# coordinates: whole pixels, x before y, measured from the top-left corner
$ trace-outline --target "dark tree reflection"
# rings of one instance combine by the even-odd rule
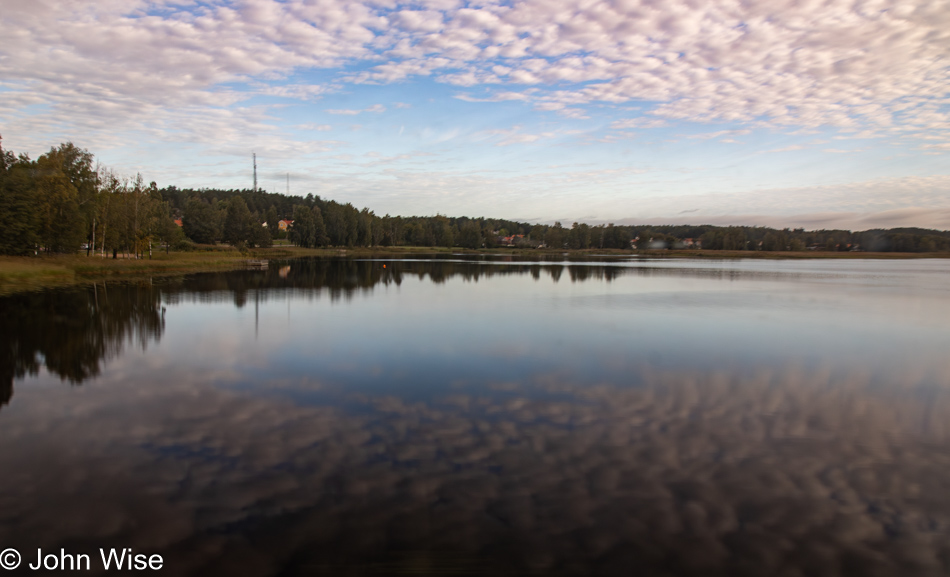
[[[151,340],[159,341],[164,328],[159,291],[149,284],[104,284],[76,290],[26,293],[0,299],[0,388],[0,404],[8,404],[13,394],[13,381],[29,375],[36,375],[43,366],[51,373],[72,384],[79,384],[100,374],[104,362],[119,355],[126,343],[133,343],[145,348]]]
[[[267,269],[195,274],[148,283],[101,283],[88,288],[20,294],[0,299],[0,405],[8,403],[13,393],[13,380],[37,374],[41,366],[74,385],[99,374],[104,361],[119,354],[126,341],[134,341],[143,347],[152,339],[159,340],[164,327],[159,303],[231,301],[240,309],[250,301],[260,303],[290,292],[327,291],[331,299],[348,299],[359,292],[371,291],[376,285],[400,285],[405,278],[412,277],[442,285],[455,277],[471,283],[498,276],[530,275],[538,281],[543,271],[556,283],[566,268],[572,282],[610,281],[623,275],[680,275],[721,277],[722,271],[653,269],[648,267],[629,268],[619,264],[571,262],[567,267],[561,262],[518,261],[514,256],[501,262],[482,256],[464,259],[449,257],[394,260],[355,259],[300,259],[271,262]]]
[[[537,279],[543,269],[555,281],[559,279],[565,267],[561,263],[541,264],[534,262],[494,262],[479,260],[456,260],[434,259],[403,260],[305,259],[284,261],[272,261],[268,269],[190,275],[162,285],[162,291],[168,302],[176,303],[181,299],[205,302],[228,300],[240,308],[249,302],[248,291],[257,291],[256,298],[266,302],[268,297],[288,290],[301,291],[327,290],[332,299],[349,298],[361,291],[367,291],[378,285],[400,285],[406,277],[414,277],[440,285],[456,277],[471,283],[498,276],[518,276],[530,274]],[[573,264],[568,267],[572,281],[579,282],[590,280],[608,281],[624,274],[640,274],[636,269],[600,264]]]
[[[14,380],[37,374],[42,366],[70,384],[79,384],[100,374],[104,362],[120,354],[126,343],[135,343],[144,348],[150,340],[159,340],[164,329],[161,302],[175,303],[185,300],[204,302],[232,301],[239,309],[248,303],[250,292],[259,303],[287,291],[328,291],[331,299],[348,299],[358,292],[371,290],[377,285],[400,285],[407,276],[440,284],[456,277],[471,282],[495,276],[537,274],[542,267],[556,280],[563,269],[562,264],[508,263],[501,265],[481,260],[463,261],[437,259],[391,261],[340,259],[300,259],[271,263],[268,269],[195,274],[153,283],[101,283],[87,288],[17,294],[0,300],[0,406],[8,403],[12,397]],[[625,272],[620,267],[575,265],[570,268],[574,280],[609,279]]]
[[[531,275],[536,281],[546,277],[557,283],[566,269],[571,282],[609,282],[625,275],[641,277],[682,276],[718,279],[777,275],[768,271],[727,271],[699,268],[674,269],[640,263],[632,267],[626,262],[542,261],[509,257],[502,261],[485,256],[467,257],[449,255],[433,258],[378,259],[318,258],[271,261],[266,269],[194,274],[142,283],[102,283],[86,288],[21,294],[0,299],[0,407],[11,400],[14,380],[37,374],[41,367],[75,385],[100,374],[103,362],[118,355],[127,341],[137,343],[144,348],[151,339],[159,340],[164,328],[160,303],[199,302],[232,302],[238,307],[297,296],[311,297],[324,292],[333,300],[348,299],[359,293],[372,291],[377,285],[399,285],[409,277],[442,285],[456,278],[469,283],[494,277]]]

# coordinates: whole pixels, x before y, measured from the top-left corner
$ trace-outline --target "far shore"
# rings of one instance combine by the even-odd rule
[[[950,258],[950,253],[892,253],[803,251],[795,252],[685,250],[605,250],[597,249],[575,250],[498,248],[474,250],[469,249],[421,247],[326,248],[310,249],[288,246],[252,250],[243,253],[227,245],[185,252],[154,252],[151,258],[114,258],[95,255],[50,255],[14,257],[0,255],[0,295],[18,292],[85,284],[117,279],[137,280],[169,275],[241,269],[263,260],[305,257],[352,257],[465,254],[478,255],[516,256],[520,258],[535,257],[549,261],[560,256],[568,260],[607,257],[730,259],[893,259]]]

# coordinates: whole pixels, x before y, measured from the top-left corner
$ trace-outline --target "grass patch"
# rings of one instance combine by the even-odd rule
[[[154,254],[151,259],[120,258],[116,259],[81,255],[66,255],[31,257],[0,257],[0,294],[80,284],[100,280],[104,277],[132,278],[205,271],[243,268],[248,257],[235,250],[224,251]]]
[[[32,290],[38,288],[67,285],[73,282],[75,274],[73,270],[53,260],[29,258],[9,257],[0,257],[0,293],[15,292],[21,290]]]

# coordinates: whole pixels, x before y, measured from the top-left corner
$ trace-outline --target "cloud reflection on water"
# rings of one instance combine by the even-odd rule
[[[393,262],[316,260],[296,262],[285,276],[277,270],[189,276],[146,285],[108,285],[113,296],[128,292],[128,301],[104,310],[99,293],[80,290],[0,300],[5,325],[1,352],[16,362],[17,396],[0,414],[0,544],[30,551],[122,546],[166,555],[166,566],[177,575],[433,574],[776,575],[942,575],[950,572],[950,497],[944,489],[950,465],[950,362],[945,355],[946,274],[940,263],[789,263],[707,262],[551,263]],[[87,383],[80,388],[48,386],[61,379]]]
[[[0,543],[49,548],[113,544],[163,552],[176,574],[297,575],[319,568],[335,573],[347,568],[356,574],[410,570],[627,575],[943,575],[950,569],[950,497],[944,487],[950,464],[950,403],[944,391],[927,388],[877,389],[862,375],[843,378],[785,367],[753,377],[643,368],[640,388],[578,387],[554,375],[540,376],[532,384],[460,389],[429,401],[346,393],[319,404],[294,403],[284,393],[322,387],[321,383],[276,383],[253,394],[211,387],[202,375],[173,374],[159,383],[101,382],[80,397],[57,396],[33,403],[42,392],[25,391],[23,402],[5,415],[0,446]]]

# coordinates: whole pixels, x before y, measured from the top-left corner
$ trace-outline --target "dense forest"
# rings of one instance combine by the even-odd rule
[[[863,231],[784,229],[745,226],[593,225],[582,223],[545,225],[489,218],[434,216],[379,216],[367,208],[359,209],[311,194],[301,197],[248,189],[237,190],[160,188],[153,182],[146,185],[141,175],[126,179],[95,165],[93,154],[66,142],[34,160],[0,149],[0,254],[72,253],[82,250],[104,254],[122,252],[145,256],[155,249],[187,250],[199,245],[226,243],[239,248],[269,247],[275,239],[286,238],[301,247],[404,246],[482,248],[503,247],[577,249],[648,249],[688,248],[708,250],[933,252],[950,250],[950,231],[910,228],[880,229]],[[293,221],[286,231],[281,230],[280,221]]]
[[[186,242],[183,232],[170,217],[171,213],[154,183],[145,185],[140,175],[130,179],[120,177],[108,170],[97,170],[91,153],[68,143],[52,149],[35,160],[0,149],[0,254],[72,253],[80,250],[123,251],[141,255],[160,245],[168,247]]]

